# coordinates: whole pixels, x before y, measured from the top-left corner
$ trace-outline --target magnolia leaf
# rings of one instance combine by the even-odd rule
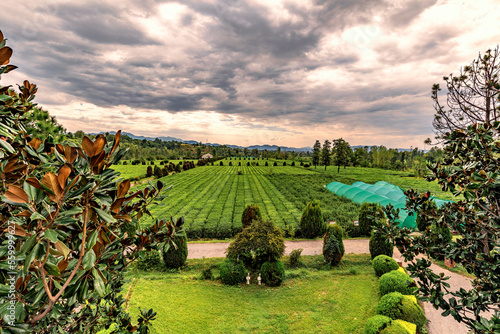
[[[85,152],[87,156],[91,158],[93,155],[94,148],[94,144],[87,136],[84,136],[83,140],[82,138],[82,147]]]
[[[71,164],[75,161],[78,156],[78,152],[77,149],[68,145],[66,145],[64,149],[64,154],[67,161]]]
[[[116,222],[116,219],[108,213],[102,210],[97,208],[93,208],[97,215],[108,224],[110,224]]]
[[[131,185],[130,180],[125,180],[118,185],[117,193],[117,197],[120,198],[124,197],[128,192],[130,188]]]
[[[9,47],[2,47],[0,50],[0,65],[6,65],[8,64],[13,52],[11,48]]]
[[[59,201],[62,195],[62,190],[59,184],[57,177],[54,173],[50,172],[49,172],[44,175],[44,176],[42,180],[42,184],[52,192],[52,194],[47,194],[51,200],[55,201],[55,202]],[[54,194],[56,196],[55,197],[50,195]]]
[[[94,267],[92,270],[93,277],[94,275],[94,288],[101,298],[102,297],[105,295],[105,285],[103,280],[101,276],[98,274],[96,269]]]
[[[116,132],[114,139],[113,147],[110,153],[113,153],[116,149],[118,146],[120,142],[121,132],[121,130],[120,130]]]
[[[69,254],[71,250],[61,241],[59,239],[54,245],[58,252],[62,254],[66,260],[68,254]]]
[[[29,202],[29,198],[26,192],[21,188],[15,185],[9,185],[8,189],[7,190],[4,195],[11,201],[17,203],[27,203]]]
[[[40,183],[36,178],[31,177],[27,179],[26,178],[26,182],[30,185],[38,189],[42,190],[44,189]]]
[[[45,262],[47,263],[44,266],[44,268],[50,275],[55,276],[59,276],[61,273],[58,267],[58,266],[55,265],[49,262]]]
[[[84,254],[82,262],[83,268],[85,270],[89,270],[94,267],[96,259],[96,257],[95,253],[92,249]]]
[[[57,176],[58,181],[61,188],[61,189],[65,189],[66,183],[66,181],[71,172],[71,168],[66,165],[65,165],[61,167]]]
[[[52,243],[56,243],[58,240],[58,233],[56,231],[49,229],[44,232],[45,237],[51,241]]]
[[[37,212],[33,212],[35,213],[31,214],[30,219],[33,220],[41,219],[44,220],[47,218],[41,214]]]
[[[37,243],[33,248],[27,257],[26,257],[23,270],[25,275],[26,275],[30,266],[36,255],[41,244],[39,243]]]
[[[100,154],[103,149],[103,148],[106,143],[106,139],[103,137],[99,137],[95,140],[93,150],[93,154],[94,156]]]
[[[97,230],[94,230],[90,235],[87,240],[86,247],[87,250],[94,247],[93,246],[96,244],[98,238],[98,234],[99,234]]]

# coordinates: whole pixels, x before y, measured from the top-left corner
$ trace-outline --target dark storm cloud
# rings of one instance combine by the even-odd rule
[[[442,56],[453,48],[462,31],[446,24],[424,27],[420,35],[405,36],[406,29],[435,4],[436,0],[403,2],[397,6],[387,1],[357,0],[318,0],[310,2],[286,2],[278,13],[262,3],[251,1],[215,0],[156,1],[134,2],[129,0],[118,2],[104,0],[71,3],[55,1],[50,5],[22,3],[12,9],[16,12],[2,19],[1,27],[15,51],[14,63],[33,80],[45,80],[51,90],[68,94],[68,98],[91,103],[101,107],[126,106],[173,113],[204,110],[268,121],[286,121],[298,126],[314,126],[328,122],[352,122],[386,128],[397,127],[400,122],[428,117],[429,113],[422,104],[407,107],[408,99],[421,103],[430,86],[420,78],[406,79],[400,72],[409,71],[403,65],[436,60],[445,64],[447,59]],[[384,114],[380,121],[370,121],[370,116]],[[173,21],[167,16],[175,10],[180,10]],[[331,77],[317,76],[323,71],[332,71]],[[384,72],[400,65],[401,71]],[[368,63],[365,55],[373,52],[372,60]],[[163,4],[179,6],[161,9]],[[25,17],[27,22],[20,22],[16,17]],[[45,97],[53,105],[55,98]],[[40,96],[42,104],[44,97],[42,87]],[[372,34],[366,27],[376,28]],[[346,34],[356,34],[350,40]]]

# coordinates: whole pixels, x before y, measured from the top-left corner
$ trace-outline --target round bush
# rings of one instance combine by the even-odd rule
[[[409,334],[408,330],[398,322],[394,322],[396,321],[392,322],[387,327],[380,331],[380,334]]]
[[[241,221],[242,219],[242,224],[243,228],[245,228],[251,225],[254,220],[262,220],[262,216],[259,208],[256,204],[254,205],[249,205],[243,210]]]
[[[365,326],[365,334],[378,334],[382,329],[386,327],[390,324],[392,319],[386,316],[380,315],[376,315],[370,318],[369,318]]]
[[[329,225],[323,241],[323,254],[325,261],[329,263],[334,267],[339,264],[343,256],[345,251],[343,243],[343,231],[341,227],[336,225]]]
[[[167,268],[178,268],[182,267],[185,263],[188,255],[187,238],[185,230],[179,235],[177,235],[172,238],[172,240],[175,245],[171,245],[167,251],[163,250],[163,262]]]
[[[381,254],[383,255],[379,255],[373,259],[373,266],[376,276],[379,277],[386,273],[390,272],[390,271],[399,269],[399,266],[397,262],[392,258],[386,255]]]
[[[415,324],[420,332],[427,320],[422,309],[418,304],[414,296],[405,296],[398,292],[392,292],[382,297],[377,305],[376,310],[377,314],[386,316],[394,320],[399,319]]]
[[[308,238],[315,238],[319,236],[324,234],[325,229],[325,225],[319,202],[316,200],[307,204],[303,212],[300,222],[300,233],[303,237]]]
[[[382,275],[379,280],[379,289],[381,295],[385,295],[392,292],[399,292],[403,294],[408,295],[415,293],[416,287],[415,282],[411,279],[409,275],[401,271],[397,270],[394,270],[389,272]]]
[[[229,285],[236,285],[244,281],[246,276],[246,272],[245,267],[242,261],[231,259],[225,259],[223,263],[220,266],[220,276],[223,283]]]
[[[282,261],[267,261],[262,265],[261,270],[261,277],[264,283],[272,287],[281,285],[285,276],[285,269],[284,265]]]
[[[393,251],[394,245],[390,242],[388,241],[386,237],[379,233],[375,233],[375,231],[373,231],[369,242],[369,248],[371,256],[372,260],[373,259],[377,256],[382,254],[391,257],[393,256]]]

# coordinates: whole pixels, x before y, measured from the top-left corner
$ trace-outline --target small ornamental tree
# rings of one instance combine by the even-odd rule
[[[151,177],[153,174],[153,170],[152,166],[148,166],[147,168],[146,175],[147,177]]]
[[[498,304],[500,300],[500,260],[499,243],[500,227],[499,223],[500,211],[499,191],[500,187],[500,163],[498,157],[500,153],[500,146],[498,140],[500,136],[500,121],[490,124],[473,124],[465,130],[457,130],[444,136],[445,144],[445,157],[443,162],[430,167],[432,175],[428,177],[429,181],[437,180],[444,191],[448,190],[461,199],[438,208],[430,206],[424,211],[420,211],[419,215],[423,225],[440,229],[448,228],[457,232],[461,237],[443,244],[443,234],[437,234],[435,240],[430,240],[426,233],[421,235],[413,234],[407,229],[401,229],[395,221],[398,212],[390,206],[384,208],[389,218],[388,223],[379,226],[380,233],[389,239],[394,240],[404,259],[409,262],[407,269],[413,277],[418,278],[418,292],[423,300],[442,310],[444,316],[451,315],[459,322],[463,322],[476,333],[497,333],[500,329],[500,320],[498,310]],[[459,264],[476,277],[472,282],[472,287],[457,289],[447,284],[448,277],[443,274],[437,275],[430,269],[431,263],[427,258],[415,257],[419,254],[430,256],[441,255]],[[413,190],[407,190],[407,208],[415,212],[432,198],[430,193],[420,194]],[[484,316],[487,311],[495,312],[491,317]]]
[[[269,221],[254,221],[250,227],[243,229],[243,231],[236,235],[234,240],[229,246],[227,250],[227,257],[231,259],[238,259],[243,261],[246,266],[257,269],[261,267],[264,262],[269,261],[276,261],[280,260],[284,253],[285,247],[284,239],[281,230]]]
[[[250,226],[254,220],[262,220],[262,216],[259,208],[257,204],[251,204],[253,205],[248,205],[244,210],[242,216],[242,227],[245,228]]]
[[[316,166],[315,167],[315,169],[320,162],[321,144],[319,140],[316,140],[315,144],[314,144],[311,157],[312,157],[312,165]]]
[[[307,204],[304,210],[299,224],[300,228],[300,233],[303,237],[310,238],[315,238],[324,234],[325,230],[325,225],[319,202],[318,201],[314,201]]]
[[[124,181],[112,167],[125,155],[126,150],[119,147],[121,131],[117,132],[112,142],[108,142],[105,136],[99,135],[93,140],[84,136],[80,145],[54,142],[50,135],[44,140],[29,135],[24,123],[35,106],[33,102],[37,87],[26,80],[17,93],[8,87],[0,87],[0,159],[1,196],[0,207],[0,262],[6,265],[0,273],[0,328],[3,333],[95,333],[104,325],[115,323],[120,333],[147,333],[150,323],[156,315],[152,310],[141,312],[137,326],[133,324],[124,307],[125,300],[120,292],[123,284],[123,274],[129,264],[148,250],[158,249],[171,239],[178,228],[174,223],[161,220],[145,229],[140,229],[139,220],[145,214],[149,214],[148,205],[164,198],[159,194],[164,185],[158,181],[155,187],[151,182],[145,189],[130,192],[130,181]],[[0,31],[0,76],[16,68],[8,64],[12,50],[6,46]],[[12,304],[15,310],[13,315],[7,307]]]
[[[187,259],[188,253],[188,249],[187,238],[185,230],[183,230],[172,238],[173,245],[169,247],[165,247],[162,251],[163,262],[167,268],[178,268],[182,267],[185,263]],[[184,218],[179,218],[176,225],[180,227],[184,224]]]

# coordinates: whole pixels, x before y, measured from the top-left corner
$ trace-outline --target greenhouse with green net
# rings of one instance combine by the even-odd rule
[[[361,204],[366,202],[371,203],[376,203],[385,206],[391,204],[397,209],[400,209],[399,214],[400,217],[396,220],[401,227],[406,227],[414,230],[416,226],[416,214],[410,215],[405,208],[406,197],[404,194],[404,189],[385,181],[379,181],[373,185],[359,181],[349,185],[338,182],[333,182],[327,185],[326,184],[326,189],[339,196],[343,196],[357,203]],[[439,207],[444,205],[450,201],[433,197],[432,199]]]

